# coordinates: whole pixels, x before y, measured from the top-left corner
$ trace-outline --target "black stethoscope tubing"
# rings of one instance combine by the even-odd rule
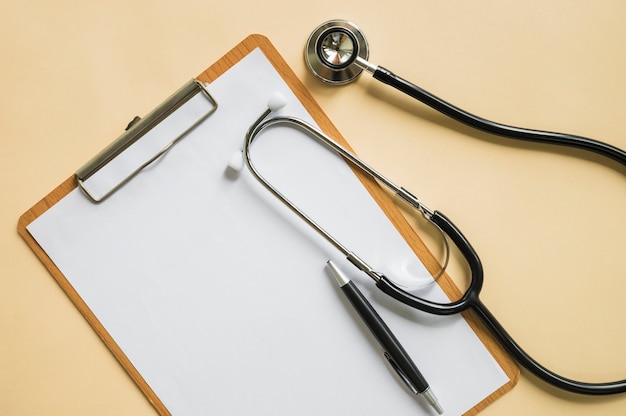
[[[557,374],[538,363],[516,343],[479,298],[479,294],[483,283],[483,269],[478,255],[457,227],[442,214],[436,211],[431,219],[435,223],[447,234],[459,249],[470,267],[472,279],[469,287],[460,300],[447,304],[435,303],[415,296],[405,291],[383,276],[376,284],[380,290],[407,305],[432,314],[441,315],[451,315],[467,310],[472,310],[493,334],[507,351],[519,364],[544,381],[564,390],[576,393],[592,395],[606,395],[626,392],[626,380],[603,383],[589,383],[572,380]],[[439,98],[417,86],[399,77],[383,67],[378,67],[373,73],[374,78],[403,92],[441,113],[469,126],[496,135],[521,140],[569,147],[595,153],[616,161],[626,167],[626,152],[614,146],[592,139],[575,135],[515,127],[491,121],[465,111]]]
[[[513,139],[569,147],[601,155],[626,166],[626,152],[614,146],[592,139],[575,135],[515,127],[488,120],[465,111],[439,98],[382,67],[373,65],[367,61],[369,54],[367,41],[359,28],[352,23],[344,20],[333,20],[321,24],[309,37],[305,51],[305,60],[312,73],[327,83],[338,85],[353,81],[365,70],[371,73],[375,79],[393,87],[439,112],[459,122],[488,133]],[[380,273],[375,273],[376,286],[385,293],[411,307],[436,315],[450,315],[470,310],[474,312],[511,356],[521,365],[533,374],[546,382],[564,390],[582,394],[597,395],[606,395],[626,392],[626,380],[602,383],[591,383],[572,380],[555,373],[540,364],[526,353],[511,337],[479,298],[484,279],[481,261],[469,242],[452,222],[438,211],[431,211],[428,219],[447,235],[459,249],[470,268],[471,280],[467,289],[460,299],[449,303],[439,303],[418,297],[408,292]]]
[[[449,303],[437,303],[415,296],[401,288],[382,274],[375,285],[384,293],[409,306],[431,314],[440,315],[451,315],[470,310],[476,314],[487,328],[496,338],[502,347],[521,365],[537,377],[550,384],[561,389],[575,393],[593,395],[608,395],[626,392],[626,380],[603,383],[590,383],[573,380],[557,374],[540,364],[521,348],[503,327],[480,299],[479,295],[484,281],[482,264],[476,252],[468,241],[454,224],[440,212],[435,211],[430,220],[442,229],[459,249],[470,268],[471,274],[471,282],[464,294],[459,300]]]
[[[374,78],[401,91],[445,115],[469,126],[492,134],[509,138],[546,144],[558,145],[575,148],[599,154],[616,161],[626,167],[626,152],[614,146],[592,139],[576,135],[529,129],[511,126],[488,120],[465,111],[443,100],[396,75],[383,67],[377,67],[373,74]]]

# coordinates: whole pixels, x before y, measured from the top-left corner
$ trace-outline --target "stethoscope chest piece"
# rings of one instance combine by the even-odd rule
[[[305,49],[305,61],[310,71],[316,76],[325,82],[332,84],[346,84],[357,78],[364,69],[355,63],[357,57],[367,61],[369,54],[369,50],[367,42],[361,30],[353,23],[343,20],[330,20],[317,27],[309,37]]]

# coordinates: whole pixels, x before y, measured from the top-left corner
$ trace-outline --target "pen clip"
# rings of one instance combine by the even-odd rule
[[[404,381],[407,386],[415,395],[419,394],[419,391],[410,380],[398,365],[388,352],[385,351],[384,354],[385,357],[391,366],[396,372],[400,378]]]

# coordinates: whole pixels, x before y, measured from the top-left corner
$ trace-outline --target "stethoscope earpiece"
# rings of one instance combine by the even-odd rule
[[[369,54],[369,47],[362,31],[354,24],[345,20],[337,19],[325,22],[316,28],[308,38],[304,53],[305,62],[312,73],[326,83],[339,85],[351,82],[361,74],[364,68],[356,64],[357,58],[367,61]]]

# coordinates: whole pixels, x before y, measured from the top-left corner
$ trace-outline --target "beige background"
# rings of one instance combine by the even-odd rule
[[[320,22],[337,17],[353,20],[363,28],[370,42],[372,63],[381,64],[447,100],[480,115],[514,125],[576,133],[626,148],[626,4],[621,1],[441,2],[414,0],[319,2],[267,1],[86,1],[0,0],[0,167],[0,335],[0,415],[155,415],[153,408],[15,231],[18,217],[117,136],[134,115],[143,115],[183,83],[203,70],[251,32],[267,35],[358,153],[377,168],[453,219],[463,230],[482,257],[487,272],[483,300],[522,346],[547,366],[574,378],[599,381],[626,378],[625,327],[626,168],[598,157],[500,139],[462,127],[364,76],[355,84],[331,89],[307,74],[301,55],[306,37]],[[523,372],[518,386],[481,413],[487,415],[626,415],[626,395],[594,398],[560,393]],[[455,262],[451,274],[462,278],[463,267]]]

